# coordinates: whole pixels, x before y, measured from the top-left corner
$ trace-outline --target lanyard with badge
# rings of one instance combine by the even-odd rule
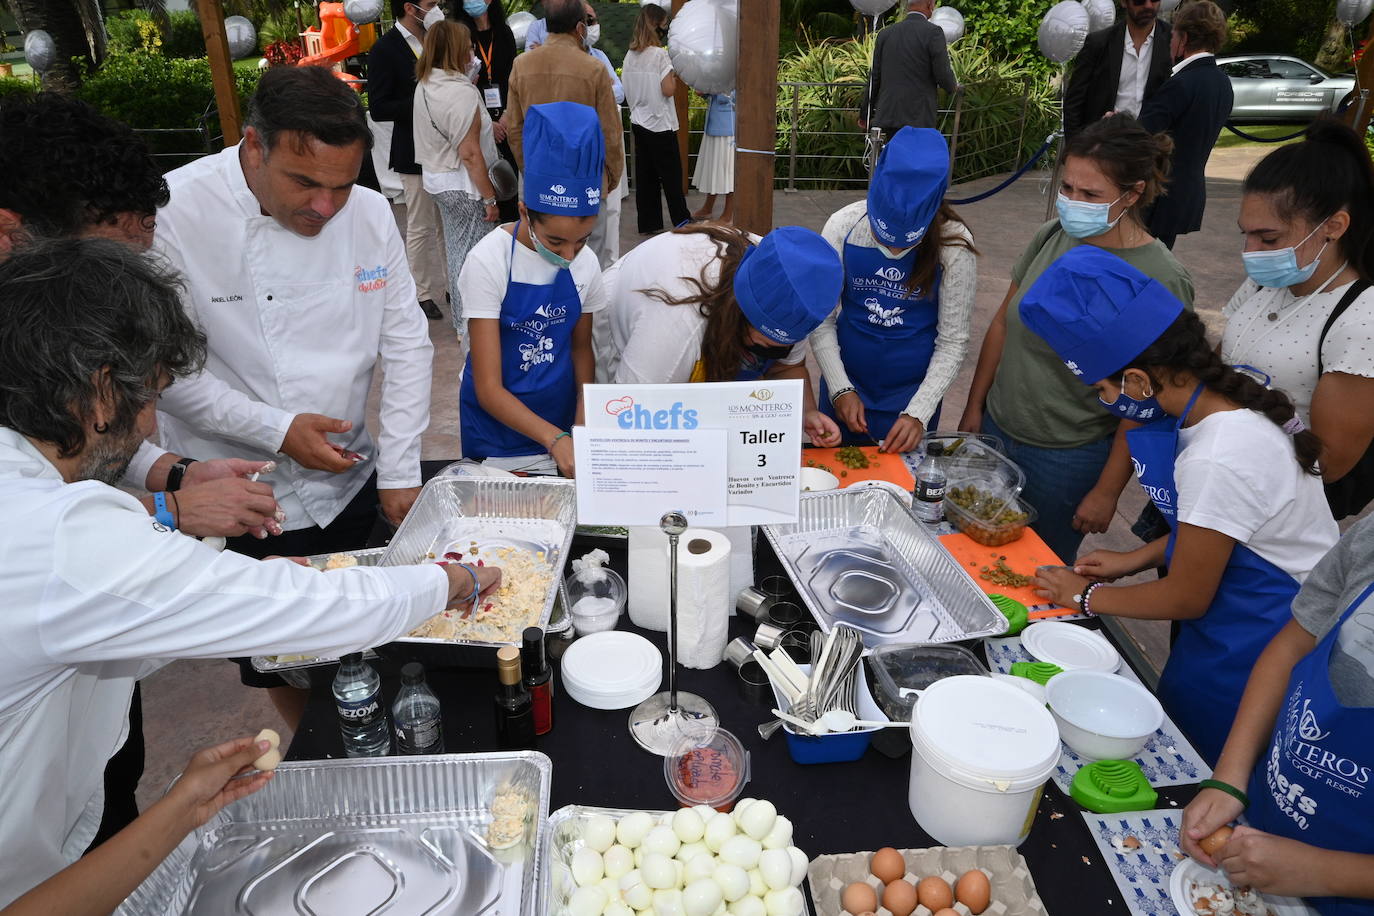
[[[492,68],[492,55],[494,48],[494,36],[491,43],[485,49],[479,41],[474,41],[474,46],[477,50],[485,66],[485,73],[489,86],[482,90],[485,108],[499,110],[502,106],[499,86],[494,84],[494,72]]]
[[[1291,305],[1275,305],[1270,308],[1262,307],[1256,310],[1244,327],[1236,336],[1236,349],[1255,348],[1274,331],[1294,315],[1299,314],[1307,303],[1317,296],[1327,292],[1334,280],[1343,274],[1348,264],[1344,264],[1316,290]],[[1268,324],[1254,340],[1246,342],[1246,338],[1262,316],[1267,318]],[[1272,290],[1275,295],[1280,295],[1288,290],[1284,287]],[[1261,287],[1261,290],[1273,288]]]

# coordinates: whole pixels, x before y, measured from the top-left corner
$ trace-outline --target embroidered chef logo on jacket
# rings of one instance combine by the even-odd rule
[[[371,269],[355,266],[354,275],[354,280],[360,292],[370,292],[386,288],[389,270],[385,266],[379,265]]]
[[[904,320],[901,316],[905,313],[904,307],[896,306],[888,308],[883,307],[877,298],[867,298],[864,303],[869,312],[868,319],[869,323],[885,327],[904,325]]]

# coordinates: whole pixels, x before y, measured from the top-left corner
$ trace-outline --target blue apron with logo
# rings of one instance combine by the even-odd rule
[[[1238,542],[1234,546],[1214,597],[1205,614],[1197,619],[1180,621],[1179,632],[1160,677],[1157,695],[1166,710],[1208,764],[1214,766],[1234,720],[1244,687],[1259,654],[1291,616],[1291,603],[1300,586],[1296,579]],[[1178,520],[1174,467],[1179,448],[1179,432],[1203,388],[1200,384],[1177,421],[1161,420],[1126,433],[1138,479],[1171,527],[1165,561],[1171,561],[1176,544]]]
[[[581,316],[580,297],[569,269],[560,269],[552,283],[544,285],[513,282],[508,267],[507,290],[501,304],[500,341],[503,386],[533,412],[565,431],[575,422],[577,395],[573,360],[570,351],[573,330]],[[545,454],[546,446],[527,437],[489,415],[479,404],[469,353],[460,390],[460,421],[462,456],[477,459]],[[511,262],[513,268],[518,221],[512,233]]]
[[[864,407],[869,436],[852,433],[840,422],[832,405],[827,384],[822,380],[820,409],[838,422],[846,444],[883,440],[924,379],[934,350],[937,333],[941,271],[937,268],[933,288],[924,294],[919,289],[909,299],[904,288],[916,262],[915,248],[896,261],[885,257],[878,249],[852,245],[847,234],[844,246],[845,281],[836,328],[842,363]],[[939,418],[938,408],[926,427],[935,429]]]
[[[1374,593],[1373,583],[1355,599],[1313,651],[1295,665],[1266,756],[1257,761],[1249,786],[1251,807],[1246,815],[1251,827],[1325,849],[1374,855],[1374,787],[1371,783],[1371,771],[1374,767],[1374,709],[1342,706],[1330,684],[1329,666],[1331,654],[1343,625]],[[1327,897],[1308,900],[1324,916],[1374,916],[1374,901]]]

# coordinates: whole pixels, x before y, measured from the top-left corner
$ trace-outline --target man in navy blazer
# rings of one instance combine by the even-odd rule
[[[1109,112],[1126,113],[1138,116],[1145,100],[1150,99],[1169,76],[1173,61],[1170,55],[1171,27],[1157,17],[1160,0],[1122,0],[1124,14],[1113,25],[1090,34],[1075,61],[1064,99],[1065,134],[1070,137]]]

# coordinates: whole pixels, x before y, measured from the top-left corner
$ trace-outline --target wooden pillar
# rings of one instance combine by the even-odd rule
[[[199,0],[197,7],[212,75],[216,102],[225,146],[236,144],[241,138],[241,115],[224,21],[224,13],[221,0]]]
[[[678,79],[674,99],[675,110],[679,125],[678,132],[679,156],[682,165],[683,189],[684,194],[688,192],[690,183],[689,150],[690,129],[689,116],[690,90],[682,80]],[[687,0],[672,0],[671,15],[676,16]]]
[[[735,224],[748,231],[761,235],[771,230],[773,222],[774,154],[776,138],[777,71],[779,46],[780,2],[776,0],[739,0],[740,43],[737,71],[737,97],[735,195]]]

